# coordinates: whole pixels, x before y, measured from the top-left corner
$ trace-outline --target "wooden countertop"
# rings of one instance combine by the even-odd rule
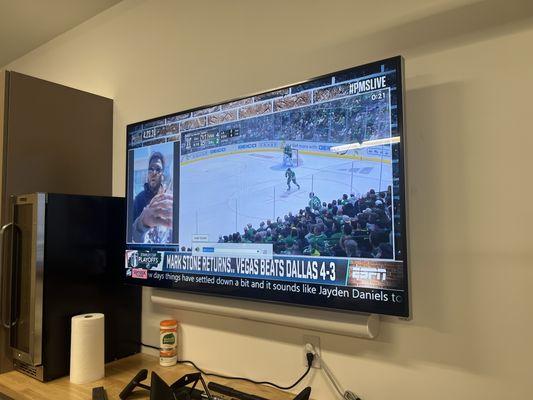
[[[186,373],[197,372],[194,368],[184,365],[178,365],[171,367],[160,367],[158,358],[145,354],[138,354],[107,364],[106,367],[105,378],[88,384],[79,385],[70,383],[68,376],[45,383],[40,382],[17,371],[13,371],[0,375],[0,392],[5,394],[15,399],[56,400],[90,400],[92,396],[92,387],[103,386],[106,390],[109,400],[119,399],[118,394],[140,369],[148,369],[149,373],[153,370],[169,384],[173,382]],[[241,391],[274,400],[291,400],[296,396],[273,388],[241,381],[220,379],[210,379],[211,380],[234,388]],[[149,392],[138,387],[131,399],[149,399]],[[144,383],[150,385],[150,374]]]

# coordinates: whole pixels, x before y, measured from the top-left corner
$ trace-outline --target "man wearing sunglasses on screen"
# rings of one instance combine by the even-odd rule
[[[137,243],[166,243],[171,242],[172,238],[173,206],[173,196],[164,183],[164,175],[165,161],[163,155],[159,152],[153,152],[149,159],[147,181],[144,185],[144,190],[137,194],[134,200],[133,209],[132,240]]]

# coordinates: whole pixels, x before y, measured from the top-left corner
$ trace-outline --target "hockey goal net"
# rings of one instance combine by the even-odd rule
[[[292,153],[290,159],[288,156],[284,151],[283,154],[283,165],[288,167],[292,166],[293,167],[299,166],[300,161],[299,154],[299,150],[297,149],[292,149]]]

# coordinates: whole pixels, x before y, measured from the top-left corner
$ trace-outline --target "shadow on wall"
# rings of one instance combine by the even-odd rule
[[[459,46],[462,46],[527,29],[533,25],[533,2],[529,0],[485,0],[433,15],[388,29],[362,36],[358,36],[347,42],[329,45],[322,49],[313,49],[313,54],[307,56],[311,59],[316,57],[325,60],[333,60],[338,70],[339,54],[346,58],[347,67],[353,66],[355,59],[358,64],[386,57],[401,54],[406,57],[417,57]]]
[[[375,350],[389,360],[396,356],[403,362],[414,360],[435,361],[465,366],[464,354],[472,357],[470,347],[476,328],[468,325],[473,323],[471,316],[475,309],[464,295],[476,283],[470,264],[467,233],[461,229],[465,217],[469,212],[460,194],[467,192],[468,182],[464,173],[468,157],[467,135],[464,130],[466,116],[463,111],[464,83],[454,82],[410,91],[406,93],[408,203],[409,231],[409,267],[413,320],[405,323],[394,318],[384,318],[381,335],[376,342],[392,344],[399,343],[389,324],[412,326],[432,331],[434,335],[419,335],[416,347],[407,349],[393,346],[388,350],[378,345]],[[440,335],[460,338],[460,342],[455,341],[451,348],[448,340],[436,347],[434,340]],[[477,367],[470,364],[469,369]]]

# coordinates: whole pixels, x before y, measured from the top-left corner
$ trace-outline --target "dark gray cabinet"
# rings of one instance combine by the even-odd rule
[[[41,192],[108,196],[112,195],[112,157],[113,101],[107,98],[11,71],[5,73],[5,81],[0,83],[0,89],[4,83],[3,109],[0,113],[0,121],[3,114],[2,192],[1,199],[1,217],[2,227],[9,220],[10,206],[9,196],[13,195],[36,192]],[[0,372],[11,368],[11,358],[7,356],[6,329],[0,328]]]
[[[113,101],[107,98],[14,72],[6,72],[3,153],[2,222],[6,221],[5,215],[9,195],[36,192],[49,192],[94,195],[112,195],[112,147]]]

